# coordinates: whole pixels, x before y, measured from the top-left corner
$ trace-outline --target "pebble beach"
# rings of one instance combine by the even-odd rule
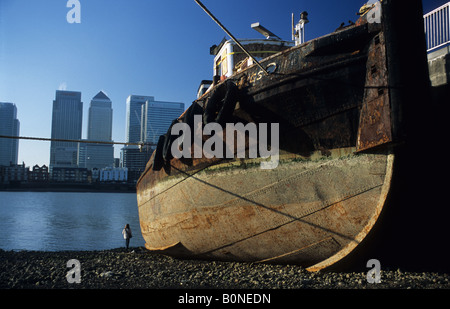
[[[117,249],[102,251],[73,251],[55,252],[9,251],[0,250],[0,289],[7,289],[273,289],[414,289],[450,289],[450,275],[443,273],[415,272],[405,272],[400,269],[392,270],[381,270],[381,283],[368,283],[367,273],[359,272],[344,273],[322,272],[311,273],[299,266],[289,265],[273,265],[253,263],[220,262],[193,260],[182,260],[151,253],[142,247],[127,249]],[[74,259],[80,262],[79,282],[70,283],[67,277],[72,268],[67,266],[67,262]]]

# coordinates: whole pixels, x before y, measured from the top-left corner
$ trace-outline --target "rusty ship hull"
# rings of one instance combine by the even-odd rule
[[[237,103],[227,122],[236,123],[278,123],[280,127],[279,156],[278,166],[273,169],[261,169],[260,163],[266,159],[242,158],[226,159],[212,158],[184,159],[168,158],[156,169],[158,150],[154,153],[137,185],[137,195],[142,234],[149,250],[177,257],[232,261],[297,264],[314,271],[326,268],[341,260],[361,244],[376,224],[384,208],[391,189],[393,172],[396,160],[396,145],[402,141],[403,133],[400,117],[403,102],[396,90],[396,62],[389,22],[369,23],[363,21],[331,34],[282,51],[260,61],[263,67],[272,67],[270,74],[264,74],[258,66],[250,66],[227,79],[235,84],[239,93]],[[204,113],[216,86],[193,103],[197,114]],[[383,8],[389,11],[392,1],[384,1]],[[186,120],[187,115],[182,115],[179,121]]]

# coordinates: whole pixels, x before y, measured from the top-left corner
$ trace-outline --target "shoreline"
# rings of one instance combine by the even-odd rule
[[[129,184],[76,184],[54,183],[36,184],[26,183],[28,184],[6,185],[0,185],[0,192],[87,192],[110,193],[114,193],[118,192],[127,193],[136,193],[136,186]]]
[[[54,252],[32,251],[7,251],[0,249],[0,289],[195,289],[240,289],[257,290],[262,289],[281,290],[304,289],[310,290],[335,289],[369,290],[404,289],[450,289],[450,276],[445,273],[423,272],[405,272],[401,270],[381,270],[381,283],[369,283],[365,272],[324,272],[310,273],[301,266],[193,260],[183,260],[152,253],[142,247],[134,247],[127,251],[123,248],[98,251],[64,251]],[[69,283],[66,277],[72,268],[67,267],[67,262],[74,259],[80,262],[80,283]]]

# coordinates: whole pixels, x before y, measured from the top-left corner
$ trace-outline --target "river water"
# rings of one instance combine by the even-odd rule
[[[79,193],[45,192],[0,192],[0,249],[7,250],[25,250],[48,251],[75,250],[103,250],[124,247],[125,243],[121,232],[125,225],[129,223],[133,233],[133,237],[130,242],[131,247],[141,246],[145,243],[141,234],[140,229],[136,194],[126,193]]]

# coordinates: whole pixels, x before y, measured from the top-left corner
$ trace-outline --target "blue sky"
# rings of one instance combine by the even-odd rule
[[[226,35],[197,5],[194,0],[81,0],[81,24],[69,24],[65,18],[70,9],[66,7],[67,0],[0,0],[0,101],[16,103],[18,110],[18,117],[21,123],[20,136],[51,137],[51,125],[52,102],[58,89],[81,91],[84,104],[83,137],[86,136],[87,112],[91,99],[102,89],[114,103],[113,139],[118,142],[125,142],[125,99],[132,94],[154,96],[156,100],[182,102],[188,106],[195,98],[201,79],[212,79],[212,58],[209,54],[209,47],[219,43]],[[261,1],[239,0],[216,1],[212,0],[202,1],[237,38],[252,38],[261,36],[249,26],[258,21],[283,39],[291,40],[291,13],[295,13],[297,21],[301,11],[308,10],[310,22],[307,27],[306,39],[311,39],[334,31],[342,22],[357,19],[356,13],[366,0],[322,0],[318,1],[296,0]],[[48,164],[50,144],[46,142],[27,141],[21,140],[19,144],[19,163],[24,161],[27,166]],[[424,12],[428,11],[446,2],[445,0],[424,0]],[[116,147],[116,157],[118,157],[120,147]]]

